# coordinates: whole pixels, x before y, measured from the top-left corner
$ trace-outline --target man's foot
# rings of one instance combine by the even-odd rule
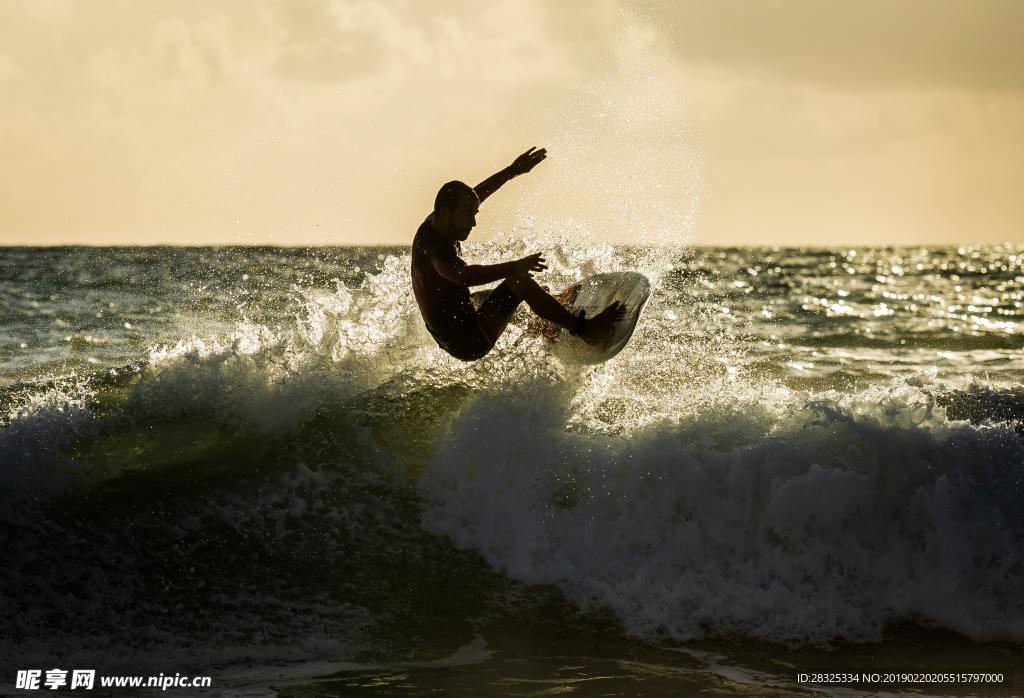
[[[626,309],[620,302],[615,301],[594,317],[587,319],[585,329],[581,336],[584,341],[592,345],[597,344],[607,337],[614,323],[624,318]]]

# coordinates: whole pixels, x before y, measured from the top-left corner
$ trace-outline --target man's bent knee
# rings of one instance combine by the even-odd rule
[[[525,296],[524,295],[535,288],[539,288],[539,284],[528,274],[517,274],[506,277],[505,282],[512,291],[521,299]]]

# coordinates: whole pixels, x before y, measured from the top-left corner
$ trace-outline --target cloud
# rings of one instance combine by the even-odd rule
[[[274,67],[286,78],[319,82],[332,82],[373,73],[383,68],[389,58],[388,41],[391,35],[390,18],[386,8],[375,3],[358,2],[348,3],[332,3],[319,0],[297,0],[279,5],[278,24],[284,29],[281,33],[282,42]]]
[[[402,239],[407,222],[420,215],[438,177],[485,177],[535,137],[546,112],[575,89],[571,78],[586,72],[582,57],[554,37],[540,17],[544,1],[505,0],[491,3],[340,0],[134,2],[109,0],[85,3],[48,1],[0,4],[0,76],[5,88],[5,117],[0,123],[0,185],[16,204],[0,212],[0,238],[64,240],[97,235],[104,240],[243,241],[249,239],[298,239],[316,229],[321,241]]]
[[[488,202],[480,233],[507,229],[528,212],[554,227],[571,218],[612,239],[679,239],[701,220],[699,240],[819,241],[829,220],[843,221],[844,235],[867,223],[881,237],[916,220],[952,239],[974,220],[1001,234],[1024,220],[1022,205],[1008,184],[1021,179],[1020,45],[1007,41],[1021,12],[1016,4],[945,0],[848,3],[783,0],[647,3],[636,0],[498,0],[482,3],[465,0],[219,0],[92,0],[0,2],[0,81],[6,98],[0,128],[0,187],[11,204],[0,209],[0,241],[189,242],[405,242],[443,180],[484,178],[531,144],[549,147],[550,161]]]
[[[835,88],[879,89],[952,87],[966,89],[1024,90],[1024,41],[1020,41],[1020,29],[1024,24],[1024,3],[1014,0],[861,0],[853,2],[810,0],[715,0],[621,0],[634,15],[656,29],[689,64],[714,64],[759,77],[817,82]]]

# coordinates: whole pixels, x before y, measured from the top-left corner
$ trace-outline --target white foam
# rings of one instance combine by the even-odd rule
[[[459,417],[420,481],[426,529],[449,536],[459,547],[477,550],[495,567],[524,583],[557,585],[578,606],[612,608],[632,634],[690,639],[713,633],[796,643],[878,640],[887,622],[909,618],[949,628],[975,639],[1024,639],[1024,610],[1019,601],[1024,584],[1024,518],[1019,503],[1024,485],[1023,448],[1013,429],[949,423],[929,395],[909,385],[849,395],[808,395],[767,389],[738,394],[714,405],[650,423],[625,439],[567,426],[576,422],[571,405],[554,390],[534,390],[532,399],[487,392]]]

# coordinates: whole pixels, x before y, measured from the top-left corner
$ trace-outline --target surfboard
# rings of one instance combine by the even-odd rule
[[[614,324],[606,338],[597,344],[591,345],[552,323],[544,323],[543,335],[548,341],[552,353],[567,362],[585,364],[601,363],[610,359],[620,352],[628,343],[633,334],[650,294],[650,285],[646,277],[636,272],[611,272],[592,275],[566,289],[556,297],[575,313],[582,309],[588,317],[593,317],[615,301],[621,302],[625,309],[625,317]]]

